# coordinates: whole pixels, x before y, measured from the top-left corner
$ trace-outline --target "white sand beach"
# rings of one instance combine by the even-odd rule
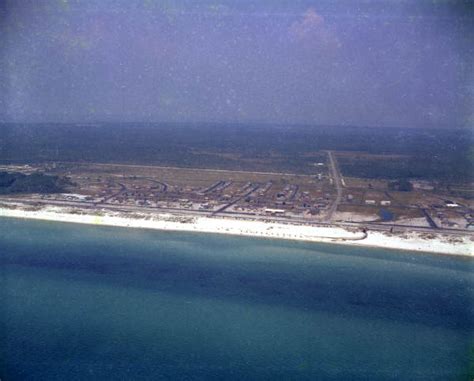
[[[225,234],[280,239],[341,244],[355,246],[362,246],[446,254],[469,256],[473,255],[473,238],[469,236],[439,234],[414,232],[393,234],[379,231],[368,231],[367,235],[358,229],[333,226],[315,226],[244,220],[225,218],[200,217],[153,213],[123,213],[102,210],[97,216],[90,211],[51,206],[39,209],[17,205],[0,208],[0,217],[10,217],[87,224],[165,230]]]

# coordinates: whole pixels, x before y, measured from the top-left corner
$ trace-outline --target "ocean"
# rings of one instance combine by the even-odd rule
[[[331,245],[202,234],[180,233],[110,227],[103,227],[3,218],[0,223],[0,377],[2,381],[21,380],[405,380],[472,380],[474,372],[474,261],[468,258]]]

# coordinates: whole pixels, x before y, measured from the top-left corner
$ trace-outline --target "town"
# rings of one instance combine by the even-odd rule
[[[148,212],[157,211],[180,215],[197,215],[308,224],[334,224],[383,230],[404,229],[432,230],[460,233],[474,230],[474,214],[472,200],[438,192],[429,181],[411,180],[406,190],[396,182],[386,180],[366,179],[342,176],[339,168],[337,152],[324,151],[325,160],[313,163],[314,175],[270,172],[259,172],[117,164],[51,162],[33,165],[2,165],[0,171],[25,173],[23,174],[44,173],[69,179],[67,188],[64,192],[40,193],[19,193],[0,196],[0,202],[21,202],[34,205],[56,205],[99,210],[104,209],[126,212]]]

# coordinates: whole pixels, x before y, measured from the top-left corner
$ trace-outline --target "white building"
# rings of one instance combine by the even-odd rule
[[[455,207],[459,207],[460,205],[456,203],[452,202],[454,203],[446,203],[446,207],[455,208]]]
[[[265,211],[266,213],[273,214],[284,214],[285,212],[286,211],[282,209],[278,209],[266,208]]]

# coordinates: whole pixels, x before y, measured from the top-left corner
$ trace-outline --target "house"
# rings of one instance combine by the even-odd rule
[[[427,190],[429,191],[434,189],[434,186],[430,182],[422,180],[412,180],[410,181],[414,189],[423,190]]]
[[[266,208],[265,211],[266,213],[275,215],[276,214],[284,214],[285,212],[286,211],[282,209],[278,209]]]
[[[461,206],[460,205],[453,201],[449,200],[445,200],[445,206],[448,207],[452,208],[457,207]]]

